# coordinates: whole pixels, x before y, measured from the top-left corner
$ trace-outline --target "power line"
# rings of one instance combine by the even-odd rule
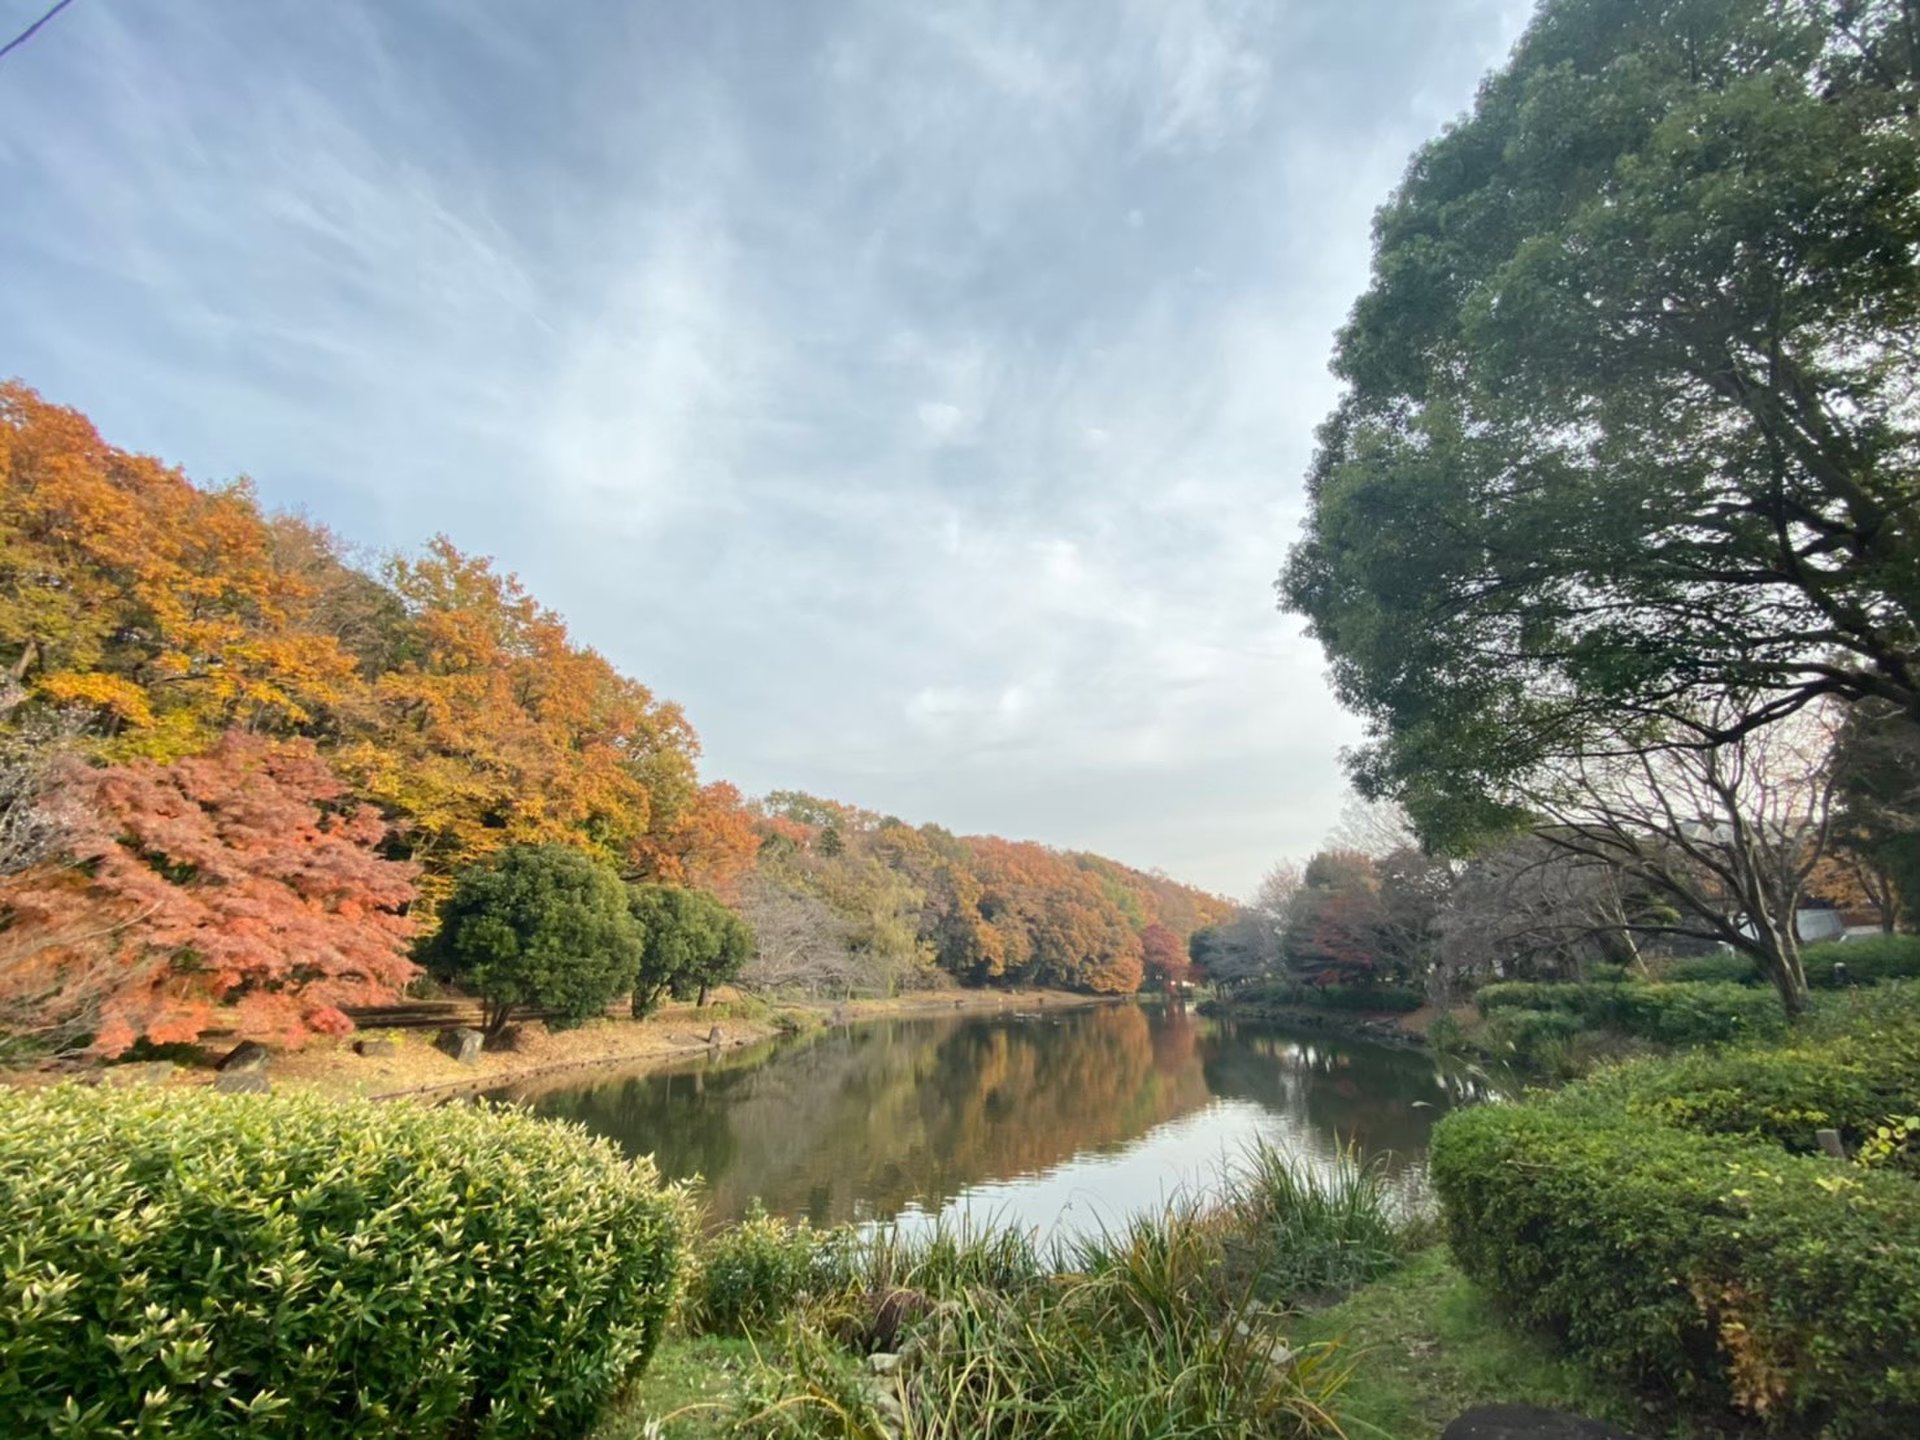
[[[0,48],[0,60],[23,44],[74,0],[58,0],[53,6],[19,34]]]

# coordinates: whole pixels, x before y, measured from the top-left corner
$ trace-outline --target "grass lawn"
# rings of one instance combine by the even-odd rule
[[[754,1365],[754,1346],[745,1339],[669,1336],[664,1339],[638,1383],[609,1409],[594,1431],[591,1440],[715,1440],[733,1433],[726,1422],[727,1408],[724,1403],[736,1395],[741,1381]]]
[[[1477,1403],[1530,1403],[1606,1419],[1641,1434],[1659,1433],[1638,1403],[1621,1390],[1606,1385],[1535,1338],[1513,1332],[1453,1264],[1444,1248],[1435,1246],[1412,1257],[1402,1268],[1330,1307],[1302,1316],[1293,1338],[1297,1341],[1328,1341],[1343,1337],[1353,1376],[1334,1407],[1350,1440],[1432,1440],[1450,1419]]]

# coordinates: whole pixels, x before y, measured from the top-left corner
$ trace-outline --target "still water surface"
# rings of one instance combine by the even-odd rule
[[[1216,1185],[1222,1167],[1258,1138],[1317,1166],[1329,1165],[1344,1140],[1388,1159],[1399,1187],[1421,1185],[1428,1134],[1436,1118],[1471,1095],[1471,1084],[1427,1056],[1355,1041],[1203,1018],[1183,1010],[1115,1004],[1024,1018],[1000,1015],[874,1021],[719,1055],[668,1070],[533,1082],[494,1093],[612,1137],[631,1154],[651,1154],[669,1179],[703,1175],[714,1216],[735,1219],[757,1198],[773,1213],[826,1223],[966,1216],[1059,1235],[1082,1231]]]

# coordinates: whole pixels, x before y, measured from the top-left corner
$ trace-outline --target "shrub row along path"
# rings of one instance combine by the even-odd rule
[[[509,1082],[568,1071],[606,1067],[639,1072],[713,1049],[710,1036],[716,1026],[728,1048],[764,1042],[794,1029],[880,1018],[1054,1009],[1112,1002],[1110,998],[1059,991],[935,991],[894,998],[753,1008],[751,1014],[729,991],[721,990],[711,1005],[670,1004],[648,1019],[610,1018],[555,1032],[536,1020],[520,1025],[515,1048],[485,1051],[474,1064],[461,1064],[435,1047],[433,1030],[366,1030],[338,1041],[325,1040],[273,1059],[273,1084],[337,1095],[376,1098],[437,1097],[490,1089]],[[354,1052],[354,1042],[374,1033],[397,1041],[395,1054],[365,1058]]]

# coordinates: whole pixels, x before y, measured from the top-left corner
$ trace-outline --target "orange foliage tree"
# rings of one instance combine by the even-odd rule
[[[171,758],[207,747],[229,726],[282,731],[308,725],[351,697],[357,683],[352,660],[333,636],[297,624],[304,586],[275,564],[273,537],[246,485],[199,490],[178,471],[106,445],[82,415],[47,404],[25,386],[0,384],[0,650],[7,658],[10,709],[28,697],[91,712],[111,754]]]
[[[354,802],[310,744],[230,734],[204,755],[167,763],[140,761],[98,769],[71,760],[64,784],[73,801],[65,859],[0,881],[0,903],[10,920],[0,938],[0,1011],[14,1032],[39,1030],[53,1038],[91,1032],[91,1050],[111,1057],[143,1038],[157,1043],[190,1042],[212,1029],[297,1046],[312,1032],[341,1033],[352,1028],[341,1007],[392,1002],[418,970],[408,958],[415,868],[377,853],[389,827],[371,808]]]
[[[364,794],[401,817],[413,856],[426,866],[428,899],[444,894],[455,871],[509,844],[569,843],[593,850],[612,862],[648,877],[670,862],[671,845],[696,797],[695,735],[677,706],[655,700],[645,687],[621,675],[596,652],[573,644],[561,619],[535,602],[514,577],[497,573],[486,559],[464,555],[443,537],[433,541],[419,558],[393,560],[386,579],[405,611],[393,665],[374,679],[372,722],[339,751],[336,762]]]

